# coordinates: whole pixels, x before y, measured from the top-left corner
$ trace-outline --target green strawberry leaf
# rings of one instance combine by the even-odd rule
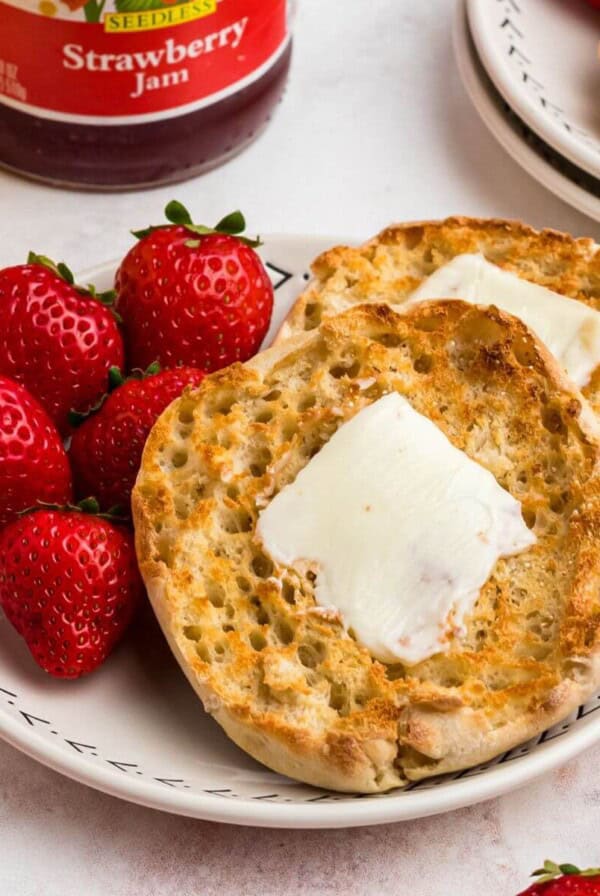
[[[87,284],[86,288],[80,287],[75,287],[81,292],[90,296],[112,311],[113,316],[118,323],[122,323],[122,319],[115,307],[116,299],[116,289],[110,289],[99,293],[94,285],[95,284]]]
[[[236,235],[244,231],[246,226],[245,218],[241,211],[237,210],[223,217],[216,226],[215,229],[218,232],[227,233],[232,235]]]
[[[263,245],[263,242],[258,234],[255,239],[248,238],[240,236],[236,237],[243,243],[251,248],[257,248]]]
[[[116,366],[110,366],[108,375],[109,381],[109,390],[111,391],[117,388],[125,382],[125,378],[122,373],[120,369]]]
[[[537,877],[539,883],[542,883],[552,879],[560,875],[560,869],[559,865],[549,860],[545,860],[543,867],[532,872],[532,876]]]
[[[93,495],[81,500],[76,504],[70,504],[61,509],[72,511],[77,511],[85,514],[89,514],[114,523],[123,523],[128,522],[128,514],[125,509],[119,505],[115,505],[106,511],[102,511],[98,501]]]
[[[116,296],[116,290],[110,289],[100,293],[94,292],[95,296],[101,303],[107,307],[111,307],[115,304]]]
[[[590,877],[600,877],[600,868],[591,868],[583,870],[570,863],[558,864],[546,859],[542,868],[537,869],[532,873],[532,877],[537,877],[537,883],[543,883],[554,880],[562,875]]]
[[[130,230],[131,234],[138,239],[141,239],[147,236],[151,233],[158,228],[153,226],[148,227],[140,230]]]
[[[85,513],[96,514],[100,511],[100,507],[99,503],[95,497],[91,496],[81,500],[77,505],[81,511]]]
[[[44,255],[29,251],[27,259],[27,263],[40,265],[46,268],[59,277],[76,290],[82,295],[95,299],[103,305],[111,310],[113,316],[117,323],[122,323],[122,319],[114,307],[116,298],[116,291],[111,289],[99,293],[93,284],[89,284],[85,287],[76,284],[74,276],[69,267],[63,262],[56,262]]]
[[[253,239],[241,235],[247,224],[241,211],[237,210],[225,216],[213,227],[194,223],[188,210],[183,204],[176,200],[171,200],[166,206],[164,212],[169,223],[184,227],[191,233],[200,237],[213,234],[224,234],[230,236],[234,236],[247,246],[255,248],[263,244],[259,237]],[[160,225],[149,227],[131,232],[138,239],[142,239],[156,230],[160,229]],[[200,246],[201,240],[189,239],[184,244],[187,248],[196,249]]]
[[[99,503],[95,497],[90,496],[74,504],[70,503],[63,505],[41,501],[38,500],[36,505],[26,508],[18,512],[17,516],[20,517],[42,510],[51,510],[63,512],[76,512],[93,515],[110,522],[121,523],[127,523],[129,519],[127,512],[119,505],[115,505],[105,512],[101,512]]]
[[[68,266],[63,262],[56,263],[48,257],[29,250],[27,261],[28,264],[36,264],[45,267],[70,285],[74,285],[74,277]]]
[[[563,875],[578,875],[581,873],[579,867],[569,863],[559,864],[559,869]]]
[[[155,361],[144,370],[137,368],[132,369],[126,377],[117,366],[111,366],[108,371],[108,382],[106,392],[101,395],[94,404],[84,411],[80,411],[73,409],[69,410],[68,421],[72,428],[78,428],[90,417],[95,415],[102,407],[111,393],[126,383],[133,380],[142,380],[148,377],[155,375],[161,371],[161,367],[159,362]]]
[[[83,424],[87,419],[95,414],[100,410],[110,394],[129,379],[134,377],[125,377],[121,371],[117,366],[111,366],[108,371],[107,378],[107,389],[96,401],[85,410],[81,411],[75,409],[71,409],[68,414],[68,422],[72,428],[77,428]]]
[[[171,200],[165,208],[164,212],[167,219],[172,223],[177,224],[192,225],[193,222],[190,214],[183,204],[175,200]]]
[[[74,277],[72,273],[68,267],[64,262],[59,262],[57,266],[57,270],[60,275],[65,281],[71,285],[74,285]]]
[[[110,507],[106,513],[101,515],[108,519],[115,518],[127,518],[127,512],[121,505],[117,504]]]
[[[89,406],[87,410],[83,411],[72,409],[68,412],[67,418],[70,426],[75,429],[82,425],[88,418],[100,410],[107,397],[107,393],[104,393],[93,405]]]

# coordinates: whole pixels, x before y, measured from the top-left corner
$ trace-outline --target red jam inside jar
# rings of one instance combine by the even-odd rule
[[[0,0],[0,165],[55,184],[105,189],[124,189],[171,182],[193,176],[226,160],[244,148],[266,125],[284,89],[292,49],[286,0],[88,0]]]

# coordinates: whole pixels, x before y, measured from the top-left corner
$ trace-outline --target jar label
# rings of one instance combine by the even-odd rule
[[[260,77],[280,56],[288,42],[286,0],[0,0],[0,102],[41,117],[87,124],[113,124],[143,122],[185,114],[224,98]]]

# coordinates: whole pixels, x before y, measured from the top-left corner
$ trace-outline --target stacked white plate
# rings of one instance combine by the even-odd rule
[[[598,54],[600,35],[600,12],[587,6],[582,0],[458,0],[454,32],[455,53],[462,80],[477,111],[492,133],[516,161],[547,188],[567,202],[600,222],[600,61]]]

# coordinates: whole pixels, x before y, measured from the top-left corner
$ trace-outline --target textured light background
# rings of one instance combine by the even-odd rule
[[[294,66],[285,100],[267,134],[227,167],[175,188],[111,196],[60,192],[0,174],[0,201],[3,213],[0,266],[21,261],[29,248],[65,259],[77,270],[120,255],[130,246],[129,228],[160,221],[163,204],[175,194],[192,208],[197,219],[210,223],[237,206],[245,210],[251,228],[261,231],[345,233],[360,240],[394,219],[418,219],[456,213],[504,216],[600,237],[600,227],[548,193],[509,158],[480,123],[458,79],[451,53],[452,0],[344,0],[300,0]],[[251,830],[180,819],[119,802],[66,780],[0,743],[0,893],[15,896],[238,896],[294,896],[298,894],[445,894],[511,896],[526,883],[528,872],[545,857],[599,865],[600,785],[600,747],[542,781],[500,799],[441,817],[386,827],[327,832]]]
[[[306,896],[325,894],[366,896],[512,896],[525,886],[529,872],[547,856],[589,865],[599,863],[598,831],[600,826],[599,748],[544,780],[493,801],[443,816],[388,826],[328,831],[285,831],[231,827],[175,817],[127,804],[87,789],[27,759],[0,742],[0,893],[7,896]]]

